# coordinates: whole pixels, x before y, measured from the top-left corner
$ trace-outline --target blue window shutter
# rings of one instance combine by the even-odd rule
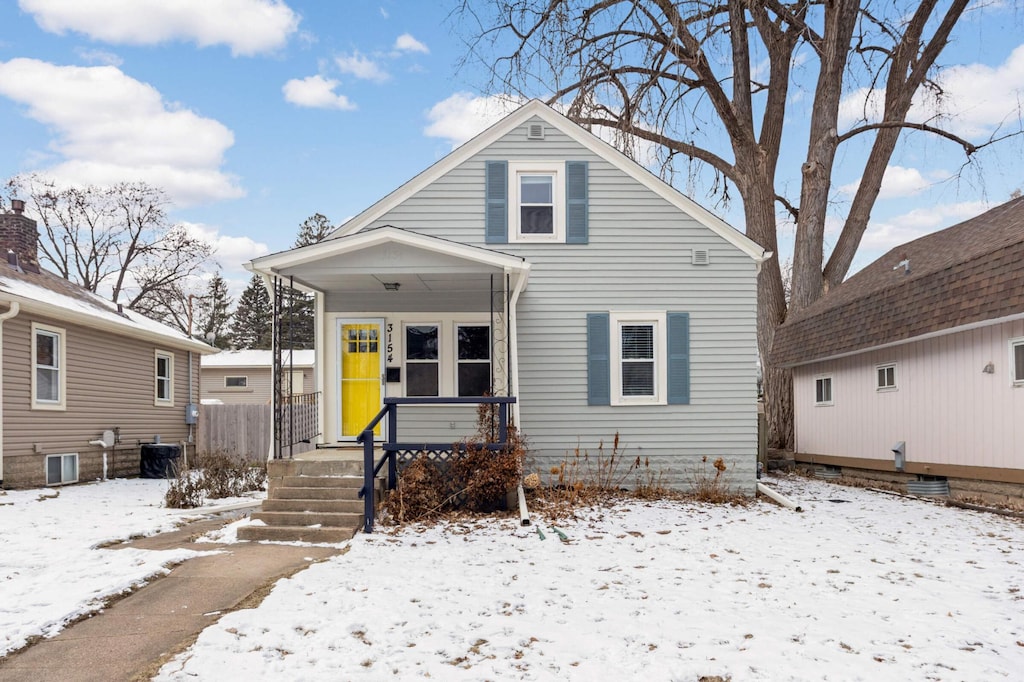
[[[485,219],[485,243],[508,243],[508,165],[506,161],[485,161],[485,194],[486,198]]]
[[[575,244],[588,244],[588,162],[582,161],[566,161],[566,195],[567,199],[566,214],[566,243]]]
[[[689,313],[667,313],[668,375],[668,404],[690,404],[690,372]]]
[[[610,346],[609,315],[605,313],[589,313],[587,317],[587,359],[588,381],[588,405],[610,405]]]

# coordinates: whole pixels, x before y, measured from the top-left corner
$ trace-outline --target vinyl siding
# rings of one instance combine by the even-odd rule
[[[486,160],[589,161],[589,243],[584,245],[507,243],[488,245],[495,250],[526,258],[532,265],[529,283],[518,304],[520,394],[522,429],[538,467],[544,469],[580,446],[591,451],[619,435],[628,456],[650,457],[652,465],[671,484],[685,486],[703,456],[727,458],[736,487],[753,493],[756,452],[756,265],[747,255],[609,163],[547,125],[544,141],[526,142],[526,123],[378,219],[372,226],[390,225],[478,246],[484,246],[484,166]],[[690,313],[691,377],[690,405],[648,406],[588,406],[586,375],[586,313],[611,311],[653,310]],[[692,249],[708,249],[711,265],[691,266]]]
[[[139,446],[159,435],[163,443],[177,443],[187,440],[190,428],[184,423],[185,406],[188,401],[188,352],[124,337],[23,312],[3,325],[3,479],[5,487],[25,487],[45,484],[45,455],[79,453],[79,481],[95,480],[102,475],[102,449],[88,442],[100,438],[104,430],[120,427],[121,442],[108,455],[108,476],[137,475],[139,470]],[[65,332],[67,385],[66,411],[31,410],[31,322],[63,328]],[[174,406],[154,406],[155,366],[154,353],[156,349],[174,356]],[[193,390],[198,396],[199,374],[199,354],[193,354]]]
[[[272,388],[271,369],[267,367],[231,368],[214,367],[202,368],[202,386],[201,397],[205,399],[219,399],[225,404],[270,404],[272,397]],[[303,372],[303,393],[311,393],[315,391],[315,379],[313,369],[308,367],[294,369]],[[230,388],[225,386],[225,377],[233,377],[244,376],[248,379],[246,388]]]
[[[907,462],[915,462],[1024,470],[1024,387],[1011,385],[1009,339],[1024,337],[1024,321],[1014,321],[796,368],[794,378],[796,447],[800,453],[876,459],[882,469],[893,471],[892,444],[905,440]],[[876,391],[876,366],[896,363],[897,388],[893,391]],[[815,378],[822,375],[832,376],[833,406],[815,406]],[[993,375],[981,371],[991,361],[995,367]]]

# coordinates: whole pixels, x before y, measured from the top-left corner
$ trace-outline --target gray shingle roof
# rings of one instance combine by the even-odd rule
[[[893,249],[807,308],[794,314],[777,330],[771,356],[774,365],[791,366],[898,342],[942,330],[1024,313],[1024,196],[994,208],[974,218]],[[908,258],[910,274],[899,263]]]

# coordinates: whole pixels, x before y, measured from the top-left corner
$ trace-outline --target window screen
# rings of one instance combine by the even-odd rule
[[[457,372],[458,396],[482,396],[490,393],[491,384],[490,369],[490,330],[488,326],[475,326],[466,325],[458,327],[457,350],[458,367]]]
[[[435,325],[406,326],[405,352],[406,356],[406,395],[411,397],[422,396],[439,396],[438,327]]]
[[[653,396],[655,392],[654,378],[655,374],[654,349],[654,326],[649,324],[623,324],[621,328],[622,388],[622,396]]]

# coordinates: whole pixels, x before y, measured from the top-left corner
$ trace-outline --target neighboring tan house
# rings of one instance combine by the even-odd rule
[[[793,315],[776,333],[772,356],[775,363],[793,368],[796,460],[862,474],[907,480],[945,477],[953,494],[993,494],[1024,498],[1024,199],[1015,199],[975,218],[895,248],[806,309]],[[904,476],[897,476],[896,450],[902,450]]]
[[[223,404],[270,404],[272,399],[272,374],[273,356],[271,350],[235,350],[203,356],[201,361],[202,381],[201,399],[205,402],[219,402]],[[315,354],[313,350],[296,350],[292,361],[290,350],[283,353],[282,370],[288,378],[283,385],[293,394],[309,394],[315,390],[314,367]]]
[[[602,441],[607,458],[618,435],[623,473],[638,456],[667,485],[686,487],[696,473],[721,455],[736,490],[754,493],[757,443],[756,364],[756,282],[760,264],[771,254],[594,135],[534,100],[471,140],[352,219],[319,244],[255,259],[247,266],[276,286],[288,283],[317,295],[317,390],[322,391],[319,419],[323,445],[351,444],[380,409],[384,398],[474,398],[485,394],[516,397],[512,418],[528,441],[532,466],[544,471],[581,448],[595,457]],[[397,424],[385,424],[380,435],[406,443],[451,443],[474,432],[476,405],[401,405]]]
[[[216,350],[177,331],[103,299],[58,276],[38,267],[36,222],[23,215],[24,203],[15,199],[10,213],[0,214],[0,389],[0,483],[6,488],[65,484],[111,476],[139,475],[141,445],[155,441],[192,447],[196,411],[188,408],[199,400],[199,355]]]

